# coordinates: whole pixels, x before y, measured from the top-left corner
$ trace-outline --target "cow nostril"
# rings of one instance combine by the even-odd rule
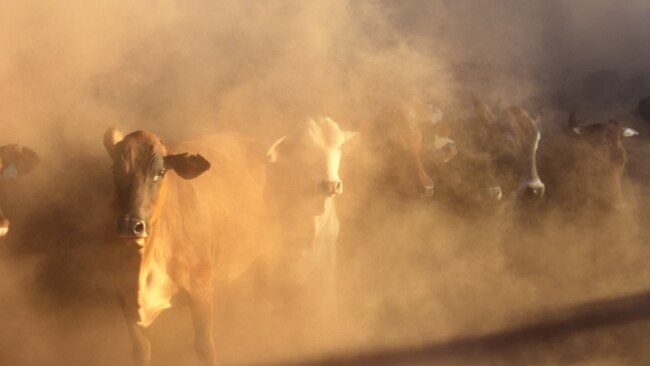
[[[429,184],[431,185],[424,185],[422,188],[422,196],[426,197],[430,197],[433,196],[435,189],[433,184]]]
[[[342,183],[343,182],[339,181],[336,183],[336,187],[335,187],[337,191],[341,189],[342,187]]]
[[[529,195],[535,198],[539,198],[543,197],[544,193],[544,188],[542,187],[528,187],[527,191]]]
[[[145,229],[145,225],[143,221],[136,223],[133,228],[134,235],[135,234],[140,235],[144,233]]]

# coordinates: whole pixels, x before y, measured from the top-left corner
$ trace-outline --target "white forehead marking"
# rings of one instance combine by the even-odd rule
[[[443,112],[437,107],[435,107],[432,113],[430,123],[432,124],[436,124],[442,120],[444,116]]]

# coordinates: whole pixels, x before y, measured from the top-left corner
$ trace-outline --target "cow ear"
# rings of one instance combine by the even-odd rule
[[[355,150],[358,147],[360,139],[360,133],[356,131],[343,131],[344,135],[344,138],[343,149],[347,152]]]
[[[494,123],[497,119],[491,109],[484,103],[477,98],[478,97],[473,96],[474,109],[477,116],[485,120],[489,123]]]
[[[103,137],[103,143],[110,157],[114,158],[115,151],[115,147],[123,138],[123,134],[115,128],[111,127],[105,133]]]
[[[173,170],[181,177],[185,179],[193,179],[199,176],[210,168],[211,164],[204,158],[200,155],[190,155],[186,152],[181,154],[169,155],[164,157],[164,165],[166,170]]]
[[[28,148],[22,148],[18,145],[12,144],[14,145],[7,145],[0,148],[0,177],[7,179],[14,179],[30,172],[39,164],[40,160],[39,156],[32,150]]]
[[[638,136],[639,134],[639,132],[631,128],[625,127],[623,129],[622,127],[622,132],[621,132],[623,137],[631,137]]]
[[[284,154],[288,151],[289,147],[288,138],[287,136],[283,136],[274,143],[269,149],[266,155],[269,163],[277,163],[280,157],[280,155]]]

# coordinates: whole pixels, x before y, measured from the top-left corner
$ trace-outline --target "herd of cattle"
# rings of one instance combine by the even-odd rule
[[[281,271],[284,280],[324,288],[323,297],[335,297],[336,244],[340,223],[336,203],[341,199],[339,210],[352,225],[361,222],[374,202],[388,196],[414,202],[446,202],[464,209],[488,209],[504,202],[520,202],[522,209],[559,205],[616,210],[625,203],[621,182],[627,157],[623,139],[638,134],[615,120],[594,123],[583,121],[578,113],[539,111],[529,112],[517,106],[501,109],[474,98],[464,117],[450,118],[436,107],[410,99],[389,100],[378,114],[355,132],[342,131],[337,123],[329,117],[309,118],[288,135],[278,139],[268,150],[251,138],[233,133],[202,137],[194,141],[168,145],[152,132],[138,131],[124,135],[116,129],[108,129],[103,142],[112,162],[115,189],[113,241],[131,253],[124,265],[136,270],[117,273],[121,302],[133,344],[137,365],[149,364],[152,349],[144,331],[164,309],[171,307],[170,299],[181,290],[189,295],[197,354],[206,365],[216,364],[212,325],[213,280],[232,281],[253,268],[272,278]],[[14,145],[0,147],[1,180],[18,178],[34,169],[40,160],[32,150]],[[10,222],[0,213],[0,237],[7,234]],[[344,190],[350,194],[337,198]],[[527,206],[529,202],[544,203]]]

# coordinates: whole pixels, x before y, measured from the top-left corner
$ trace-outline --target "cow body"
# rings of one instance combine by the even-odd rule
[[[252,141],[236,135],[213,136],[167,148],[155,135],[140,130],[108,146],[114,161],[114,171],[117,189],[118,233],[121,237],[120,245],[138,249],[138,255],[130,259],[130,265],[137,268],[138,274],[135,278],[130,271],[124,271],[120,283],[124,311],[134,343],[135,358],[141,365],[149,362],[151,348],[142,331],[151,324],[162,311],[170,306],[171,297],[182,288],[190,297],[196,337],[195,342],[196,350],[204,363],[210,365],[216,363],[212,335],[212,284],[215,279],[230,281],[240,276],[261,253],[262,244],[257,234],[265,215],[262,189],[264,182],[263,164]],[[165,159],[161,173],[153,172],[146,184],[153,185],[155,192],[137,189],[138,183],[128,177],[137,179],[139,172],[151,171],[157,160]],[[197,151],[199,156],[173,155],[166,151]],[[147,206],[146,199],[155,198],[148,213],[142,208]],[[208,160],[215,168],[204,172]],[[190,162],[183,168],[178,160]],[[197,167],[201,176],[195,179],[196,171]],[[163,172],[175,169],[177,174]]]

